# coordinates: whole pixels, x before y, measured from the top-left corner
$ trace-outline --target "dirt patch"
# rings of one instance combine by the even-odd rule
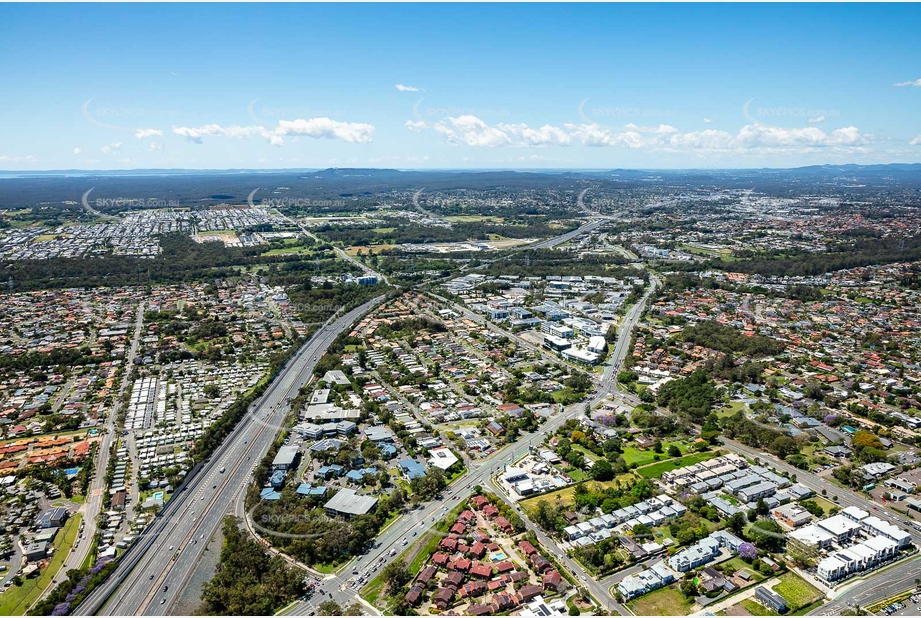
[[[217,568],[223,543],[222,526],[208,542],[202,555],[189,581],[174,605],[170,610],[170,615],[179,616],[187,616],[194,615],[198,610],[201,604],[201,590],[205,582],[213,578]]]
[[[741,604],[735,604],[725,609],[725,614],[728,616],[751,616],[752,614],[745,609]]]

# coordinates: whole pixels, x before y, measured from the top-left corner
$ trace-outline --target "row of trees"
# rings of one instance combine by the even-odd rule
[[[289,567],[282,557],[269,555],[264,548],[240,528],[240,521],[229,515],[223,522],[223,545],[218,566],[214,577],[201,587],[201,613],[208,615],[227,615],[231,616],[256,615],[272,615],[280,608],[304,594],[306,587],[302,574],[296,569]]]

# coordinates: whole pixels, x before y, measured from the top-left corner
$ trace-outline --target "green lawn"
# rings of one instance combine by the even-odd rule
[[[724,565],[728,565],[732,570],[734,572],[741,569],[749,574],[754,582],[759,582],[765,579],[760,573],[753,569],[740,558],[737,556],[723,563]]]
[[[23,586],[11,586],[0,597],[0,616],[25,615],[30,607],[51,587],[54,578],[62,567],[77,536],[82,515],[76,514],[69,518],[62,531],[57,535],[53,544],[55,552],[48,566],[36,577],[31,577],[23,580]]]
[[[578,444],[573,444],[572,449],[577,451],[581,453],[589,460],[593,462],[598,460],[599,456],[593,453],[584,447]]]
[[[683,457],[661,462],[637,469],[636,472],[645,478],[654,478],[659,477],[664,472],[680,468],[704,461],[717,456],[715,452],[704,452],[687,455]]]
[[[295,254],[299,254],[308,255],[312,253],[312,249],[310,247],[302,246],[290,246],[288,247],[284,247],[271,249],[260,255],[265,256],[273,256]]]
[[[625,447],[623,451],[622,455],[627,465],[637,464],[637,466],[642,466],[651,463],[655,460],[656,453],[651,449],[645,450],[633,447]],[[682,453],[686,453],[687,445],[679,442],[668,442],[662,444],[662,453],[658,454],[661,460],[669,459],[667,451],[670,446],[677,446]]]
[[[571,485],[563,489],[520,501],[521,508],[530,513],[536,512],[537,505],[540,501],[544,500],[551,504],[556,504],[558,499],[563,504],[567,505],[573,503],[574,485]]]
[[[819,495],[816,495],[808,499],[813,501],[817,504],[822,507],[827,515],[831,510],[837,506],[832,502],[824,498]]]
[[[640,597],[629,605],[637,616],[683,616],[689,614],[692,604],[676,588],[666,587],[649,593]]]
[[[788,572],[780,577],[780,582],[773,587],[774,592],[782,596],[787,602],[789,610],[793,612],[818,600],[823,595],[820,591],[793,572]]]
[[[643,450],[633,447],[624,447],[622,454],[624,460],[627,465],[636,464],[639,466],[645,465],[654,461],[654,454],[650,449],[649,451]]]
[[[383,576],[383,572],[381,572],[366,585],[359,595],[372,605],[374,605],[383,591],[385,585]]]
[[[728,417],[733,415],[740,410],[744,411],[747,405],[743,402],[737,401],[732,401],[725,407],[721,408],[716,411],[717,416],[720,418]]]
[[[575,391],[567,387],[557,391],[554,391],[551,395],[555,403],[560,403],[570,398],[574,395]]]
[[[753,616],[775,616],[780,615],[768,608],[755,601],[752,597],[741,601],[739,604]]]
[[[825,598],[821,598],[810,605],[800,608],[800,609],[790,613],[789,615],[803,616],[808,615],[820,607],[825,604]]]

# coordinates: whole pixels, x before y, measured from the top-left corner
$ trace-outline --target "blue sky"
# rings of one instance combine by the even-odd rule
[[[268,168],[377,167],[414,168],[661,168],[782,167],[824,163],[921,162],[921,46],[916,43],[921,6],[903,5],[390,5],[14,5],[0,5],[3,96],[0,100],[0,169]]]

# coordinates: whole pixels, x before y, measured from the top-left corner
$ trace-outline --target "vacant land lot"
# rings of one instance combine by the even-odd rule
[[[781,576],[780,582],[773,587],[774,592],[782,596],[786,601],[791,612],[794,612],[814,602],[822,596],[822,593],[795,573],[789,572]]]
[[[717,456],[717,454],[712,452],[706,452],[702,453],[696,453],[679,458],[650,465],[636,470],[643,478],[654,478],[659,477],[664,472],[680,468],[704,461]]]
[[[647,594],[639,598],[629,605],[637,616],[683,616],[689,614],[692,604],[676,589],[666,587]]]

